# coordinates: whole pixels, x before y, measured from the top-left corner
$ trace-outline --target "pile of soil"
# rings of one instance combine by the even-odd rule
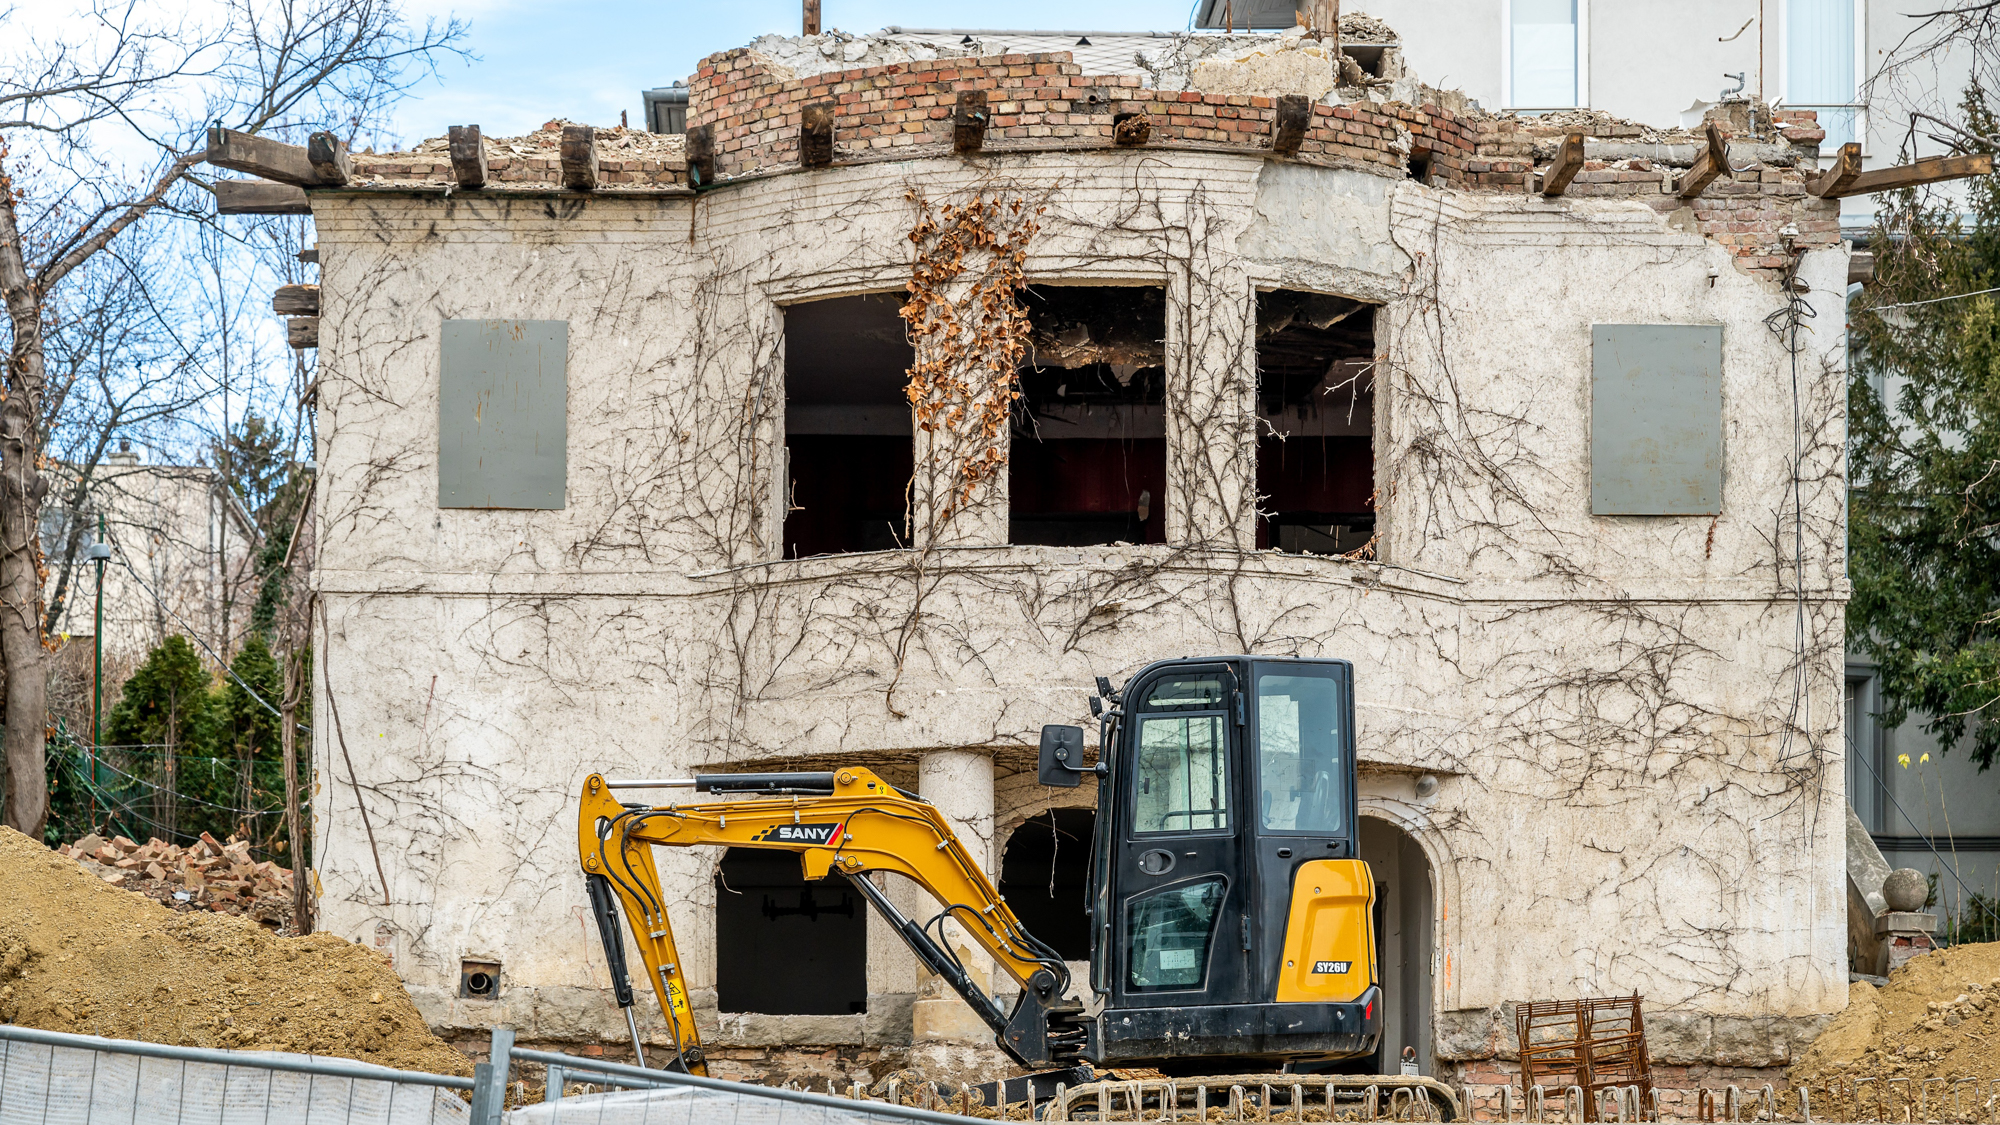
[[[291,939],[274,935],[250,919],[217,913],[176,913],[156,902],[118,889],[18,832],[0,826],[0,1022],[50,1030],[200,1047],[281,1051],[336,1056],[402,1069],[470,1075],[469,1060],[431,1033],[388,964],[374,952],[327,933]]]
[[[1957,946],[1916,957],[1890,975],[1887,985],[1878,989],[1866,983],[1851,983],[1849,1004],[1792,1067],[1789,1076],[1794,1086],[1831,1087],[1861,1077],[1956,1079],[2000,1075],[2000,942]]]
[[[208,910],[251,917],[269,928],[292,933],[292,871],[268,861],[253,861],[249,843],[233,836],[225,843],[204,832],[198,842],[185,848],[155,838],[143,845],[121,836],[109,840],[93,835],[55,849],[58,854],[73,859],[106,883],[144,895],[172,909],[182,911]]]

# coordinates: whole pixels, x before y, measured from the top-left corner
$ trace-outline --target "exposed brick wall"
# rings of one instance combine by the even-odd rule
[[[797,168],[801,109],[812,102],[835,103],[836,159],[937,156],[951,152],[952,114],[959,90],[988,91],[987,149],[1113,147],[1113,114],[1143,112],[1151,122],[1147,149],[1216,149],[1269,153],[1277,104],[1273,98],[1145,89],[1137,76],[1086,75],[1067,52],[916,61],[786,79],[771,72],[751,49],[738,49],[706,58],[691,83],[690,125],[711,127],[719,178]],[[1428,161],[1427,183],[1473,191],[1527,193],[1536,188],[1536,156],[1580,128],[1595,142],[1666,143],[1693,152],[1699,138],[1685,131],[1662,132],[1588,112],[1544,118],[1461,116],[1437,107],[1363,101],[1341,105],[1318,104],[1295,160],[1395,177],[1409,175],[1412,153]],[[1771,276],[1782,267],[1786,227],[1795,247],[1829,247],[1839,243],[1838,203],[1809,196],[1804,187],[1823,134],[1812,111],[1780,111],[1761,123],[1738,104],[1711,112],[1720,124],[1763,143],[1793,145],[1792,166],[1760,165],[1717,180],[1691,203],[1675,193],[1686,166],[1647,159],[1585,162],[1565,197],[1633,200],[1672,214],[1686,208],[1686,226],[1730,249],[1743,268]],[[599,131],[600,181],[605,192],[688,186],[682,139],[617,128]],[[488,139],[490,184],[495,188],[560,188],[559,121],[525,137]],[[406,153],[355,155],[357,180],[378,185],[450,184],[452,170],[441,138]]]
[[[988,91],[987,147],[1002,151],[1011,144],[1064,143],[1111,146],[1113,113],[1144,112],[1152,121],[1148,148],[1190,146],[1269,150],[1276,104],[1273,98],[1145,89],[1137,76],[1086,76],[1067,52],[907,62],[784,80],[770,73],[755,53],[743,48],[706,58],[691,84],[690,126],[711,125],[719,175],[725,177],[797,163],[801,109],[805,104],[832,101],[836,106],[836,152],[848,159],[874,154],[925,155],[950,151],[953,109],[958,91]],[[1430,154],[1432,175],[1458,183],[1473,146],[1473,134],[1461,121],[1437,108],[1363,103],[1344,106],[1318,105],[1297,160],[1368,168],[1386,176],[1404,176],[1408,148]]]
[[[1789,167],[1760,165],[1716,179],[1694,200],[1683,200],[1677,195],[1678,181],[1688,168],[1640,158],[1609,163],[1589,159],[1565,191],[1566,198],[1610,198],[1635,200],[1669,214],[1688,208],[1695,231],[1730,249],[1742,267],[1772,277],[1784,266],[1784,229],[1794,228],[1793,247],[1826,248],[1840,242],[1839,202],[1810,196],[1804,185],[1814,173],[1809,159],[1823,138],[1814,111],[1791,110],[1777,113],[1772,134],[1755,138],[1768,144],[1782,140],[1799,147],[1799,163]],[[1488,119],[1477,122],[1476,148],[1467,165],[1466,186],[1473,190],[1527,192],[1533,189],[1535,146],[1557,143],[1565,130],[1559,126],[1539,126],[1534,119]],[[1643,142],[1652,134],[1640,126],[1610,122],[1589,130],[1598,139]],[[1684,146],[1695,144],[1694,134],[1675,134],[1664,140]]]

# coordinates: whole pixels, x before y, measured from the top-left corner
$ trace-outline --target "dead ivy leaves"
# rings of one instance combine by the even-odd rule
[[[914,353],[906,390],[918,428],[934,437],[933,460],[951,476],[934,519],[933,534],[970,504],[982,484],[997,477],[1007,465],[1004,438],[1018,392],[1016,370],[1027,354],[1030,324],[1020,300],[1028,245],[1038,232],[1045,206],[978,192],[967,202],[934,204],[913,188],[905,197],[918,206],[919,217],[909,236],[916,249],[908,298],[899,313],[909,327]]]

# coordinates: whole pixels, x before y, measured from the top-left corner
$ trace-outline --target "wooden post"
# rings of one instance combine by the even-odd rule
[[[831,165],[834,155],[834,123],[836,103],[829,101],[808,104],[802,107],[801,115],[800,158],[801,166],[807,168],[823,168]]]
[[[242,214],[312,214],[304,188],[262,179],[217,179],[212,184],[219,215]]]
[[[208,163],[280,183],[298,186],[312,186],[320,183],[320,175],[310,158],[306,147],[287,144],[265,137],[212,126],[208,131],[205,159]]]
[[[461,189],[474,190],[485,187],[488,177],[488,167],[479,125],[449,126],[448,145],[455,180]]]
[[[1543,196],[1551,198],[1561,196],[1584,163],[1584,139],[1581,133],[1572,133],[1565,136],[1548,170],[1544,175],[1541,190]]]
[[[1808,190],[1825,198],[1836,198],[1898,189],[1962,178],[1992,174],[1995,161],[1991,153],[1927,158],[1909,164],[1858,173],[1844,180],[1837,180],[1824,191],[1815,191],[1809,186]]]
[[[1729,173],[1726,145],[1717,126],[1712,122],[1708,122],[1705,129],[1706,147],[1681,180],[1678,192],[1679,198],[1690,199],[1697,197],[1715,179]]]
[[[689,126],[685,135],[685,156],[690,186],[697,188],[711,187],[717,176],[714,146],[713,125]]]
[[[1313,114],[1313,99],[1304,95],[1288,94],[1278,97],[1273,123],[1272,150],[1276,153],[1289,156],[1299,151]]]
[[[957,93],[953,119],[953,132],[954,150],[961,154],[975,152],[983,148],[984,138],[990,117],[988,109],[988,93],[984,90],[962,90]]]
[[[1307,11],[1305,17],[1309,30],[1324,38],[1331,35],[1337,46],[1340,8],[1339,0],[1305,0]]]
[[[311,134],[306,147],[307,157],[316,174],[318,184],[330,186],[346,185],[351,177],[351,160],[346,142],[339,140],[333,133],[321,131]]]
[[[1841,146],[1831,167],[1806,183],[1806,189],[1809,194],[1824,198],[1837,198],[1861,173],[1861,152],[1859,143],[1849,143]]]
[[[279,287],[273,297],[273,312],[283,315],[318,315],[320,311],[320,286],[311,284],[293,284]]]
[[[594,191],[599,184],[598,163],[594,128],[586,125],[569,125],[563,127],[560,145],[560,159],[564,188],[577,191]]]
[[[807,36],[815,36],[821,34],[821,0],[803,0],[803,34]]]

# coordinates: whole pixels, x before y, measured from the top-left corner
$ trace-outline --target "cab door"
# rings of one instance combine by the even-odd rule
[[[1230,663],[1172,665],[1144,676],[1126,690],[1120,754],[1113,773],[1117,813],[1110,837],[1110,917],[1102,920],[1113,955],[1109,960],[1110,1007],[1168,1007],[1249,1001],[1252,980],[1248,907],[1252,899],[1242,844],[1246,823],[1242,807],[1245,790],[1240,771],[1243,706],[1237,672]]]

